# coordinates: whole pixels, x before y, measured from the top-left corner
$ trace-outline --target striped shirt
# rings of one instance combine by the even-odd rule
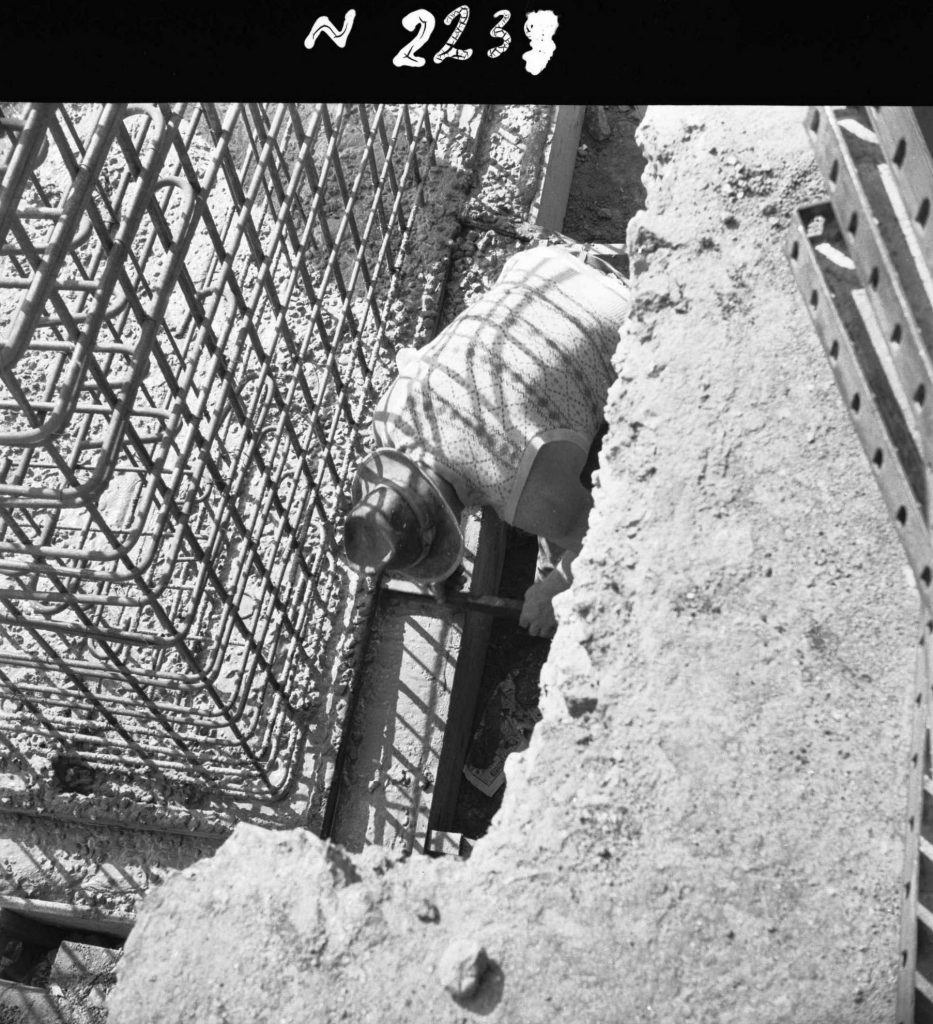
[[[399,375],[380,400],[374,413],[373,430],[378,445],[402,450],[452,482],[465,506],[491,505],[503,520],[511,523],[534,459],[541,446],[553,440],[568,440],[587,452],[602,421],[607,392],[614,376],[611,361],[629,305],[628,290],[622,281],[588,266],[563,247],[539,247],[518,252],[508,259],[496,284],[455,319],[434,340],[402,363]]]

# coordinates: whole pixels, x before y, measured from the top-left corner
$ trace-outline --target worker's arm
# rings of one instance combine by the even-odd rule
[[[513,522],[520,529],[544,538],[566,549],[559,563],[547,577],[527,588],[520,622],[532,635],[551,636],[557,625],[551,602],[555,595],[569,588],[572,582],[572,562],[580,550],[587,527],[592,501],[590,494],[580,483],[580,475],[586,455],[577,445],[562,440],[545,444],[538,453],[520,497]]]

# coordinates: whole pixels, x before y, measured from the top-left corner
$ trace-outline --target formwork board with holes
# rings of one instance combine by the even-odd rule
[[[391,375],[386,340],[437,135],[427,106],[205,104],[16,104],[0,114],[0,808],[37,811],[30,783],[45,761],[55,767],[74,813],[82,814],[82,786],[145,802],[152,822],[165,824],[175,804],[183,827],[198,828],[192,794],[264,807],[292,805],[311,733],[331,734],[343,710],[334,688],[349,655],[344,632],[357,596],[339,555],[339,524],[354,466],[366,447],[370,408]],[[323,766],[311,766],[312,785],[323,784]]]
[[[898,1024],[933,1021],[933,782],[930,759],[931,651],[933,640],[933,547],[931,543],[930,474],[933,444],[933,231],[929,215],[933,189],[933,161],[923,129],[926,115],[909,107],[820,107],[809,110],[806,125],[830,200],[798,211],[786,246],[790,265],[906,553],[921,599],[902,894],[903,903],[896,1016]]]

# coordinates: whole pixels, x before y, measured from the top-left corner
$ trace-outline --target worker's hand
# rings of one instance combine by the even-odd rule
[[[552,604],[552,588],[546,585],[548,580],[543,580],[533,584],[525,592],[523,606],[519,622],[521,626],[526,627],[532,636],[552,637],[556,629],[556,621]]]

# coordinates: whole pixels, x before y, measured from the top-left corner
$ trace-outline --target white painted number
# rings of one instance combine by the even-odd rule
[[[558,28],[559,20],[556,14],[549,10],[536,10],[527,13],[524,31],[530,42],[530,49],[522,54],[526,69],[531,75],[538,75],[545,69],[555,51],[554,35]]]
[[[535,75],[541,74],[556,50],[553,38],[558,26],[557,14],[549,10],[528,11],[524,29],[531,45],[529,50],[522,54],[528,73]],[[417,34],[393,57],[393,64],[398,67],[423,67],[427,61],[416,53],[427,43],[436,26],[436,19],[430,11],[421,8],[408,12],[402,19],[404,29]],[[433,59],[434,63],[439,64],[448,59],[464,61],[473,55],[473,48],[461,48],[456,45],[469,21],[470,7],[463,3],[447,14],[443,22],[447,25],[457,22],[446,44],[438,50]],[[511,36],[504,28],[511,16],[509,9],[501,9],[493,15],[496,20],[489,34],[498,43],[487,51],[487,56],[493,60],[506,52],[511,44]],[[325,32],[339,45],[343,46],[355,12],[349,11],[339,40],[334,26],[326,19],[319,18],[305,43],[310,49],[315,32]]]
[[[416,37],[400,49],[393,59],[393,64],[398,67],[422,67],[425,63],[425,58],[416,55],[418,50],[425,44],[432,34],[436,23],[434,15],[424,9],[417,9],[406,14],[402,19],[402,25],[408,31],[417,31]]]
[[[490,48],[487,52],[487,56],[494,59],[502,55],[508,48],[511,42],[511,35],[503,29],[510,19],[511,15],[509,10],[504,9],[495,12],[494,17],[498,20],[494,26],[490,31],[490,35],[495,39],[502,40],[497,46]]]
[[[434,56],[434,63],[439,64],[446,59],[467,60],[473,53],[472,48],[463,49],[456,47],[456,43],[459,39],[468,22],[470,11],[469,6],[461,5],[448,13],[444,20],[445,25],[450,25],[456,17],[458,21],[447,42]]]

